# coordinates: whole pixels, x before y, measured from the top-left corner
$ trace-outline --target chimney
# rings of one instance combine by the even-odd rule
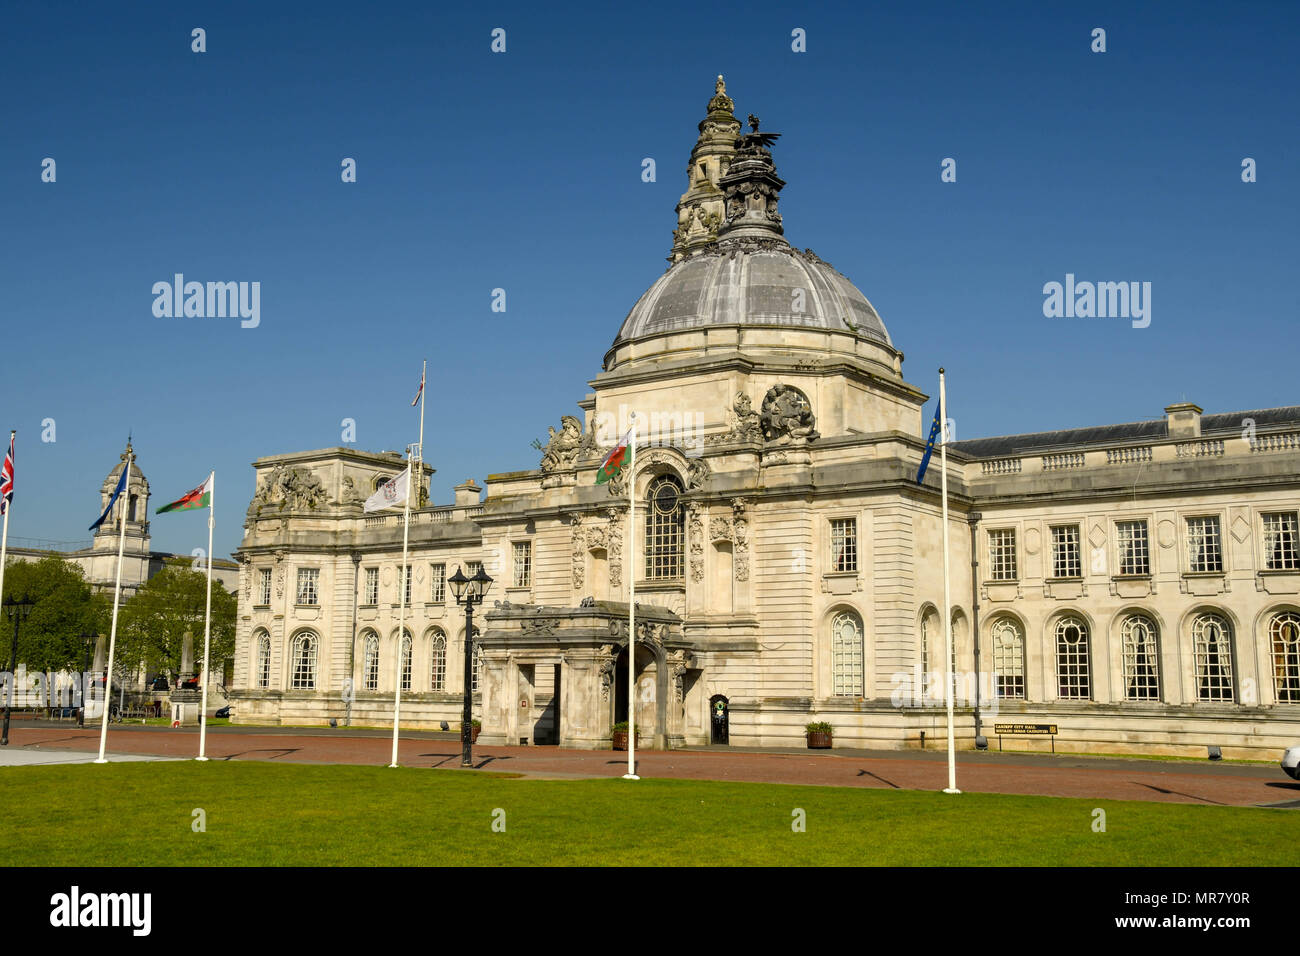
[[[454,502],[456,507],[471,507],[480,504],[481,489],[471,477],[453,489],[455,495]]]
[[[1201,434],[1201,416],[1203,409],[1192,402],[1181,402],[1169,406],[1164,409],[1167,417],[1167,430],[1169,438],[1199,438]]]

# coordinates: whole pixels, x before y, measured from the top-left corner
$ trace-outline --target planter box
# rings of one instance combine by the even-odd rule
[[[808,749],[832,749],[833,735],[828,733],[812,732],[806,733]]]

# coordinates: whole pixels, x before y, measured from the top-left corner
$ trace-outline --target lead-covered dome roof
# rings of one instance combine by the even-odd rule
[[[845,332],[893,347],[883,321],[862,292],[833,267],[808,250],[801,252],[779,240],[760,243],[721,244],[674,264],[637,301],[622,324],[614,345],[646,336],[721,326],[775,326]]]

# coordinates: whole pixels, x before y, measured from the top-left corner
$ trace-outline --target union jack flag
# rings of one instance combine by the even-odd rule
[[[14,434],[11,432],[11,440],[8,452],[4,460],[3,467],[0,471],[0,515],[5,514],[12,499],[14,486]]]

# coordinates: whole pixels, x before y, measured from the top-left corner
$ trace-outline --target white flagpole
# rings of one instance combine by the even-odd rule
[[[941,471],[944,586],[945,662],[944,672],[947,676],[945,691],[947,715],[948,785],[943,792],[951,794],[959,794],[956,784],[953,701],[953,694],[955,675],[952,670],[953,657],[949,570],[949,543],[946,446],[948,442],[948,418],[946,412],[946,396],[944,370],[940,368]]]
[[[422,366],[422,375],[419,399],[420,409],[419,448],[418,460],[419,464],[417,479],[418,484],[416,496],[417,507],[420,502],[419,491],[422,487],[423,475],[423,450],[424,416],[427,364],[426,359]]]
[[[395,668],[395,701],[393,733],[392,758],[389,767],[398,767],[398,751],[401,690],[401,680],[405,654],[404,641],[405,637],[404,618],[406,606],[407,572],[407,560],[409,536],[410,502],[412,491],[410,478],[411,474],[412,456],[408,451],[407,477],[404,512],[403,554],[399,584],[399,622]]]
[[[107,667],[105,673],[105,685],[101,726],[101,735],[98,758],[94,762],[98,764],[108,763],[105,756],[108,716],[110,701],[111,679],[115,654],[115,641],[120,601],[120,591],[125,535],[126,506],[129,499],[129,486],[133,453],[127,453],[125,477],[121,496],[119,494],[119,551],[118,555]]]
[[[211,611],[213,542],[215,489],[215,470],[209,476],[209,507],[208,530],[209,530],[204,639],[204,657],[200,719],[200,749],[197,761],[208,761],[205,753],[206,731],[206,713],[208,702],[208,687],[210,671],[209,661],[210,653],[210,629]]]
[[[635,650],[636,636],[635,613],[635,567],[637,563],[635,537],[635,472],[637,439],[636,432],[636,412],[629,415],[631,423],[631,450],[628,482],[629,508],[628,560],[625,564],[625,570],[628,576],[629,606],[628,679],[628,770],[623,779],[636,780],[640,779],[635,771],[636,728],[635,723]]]

